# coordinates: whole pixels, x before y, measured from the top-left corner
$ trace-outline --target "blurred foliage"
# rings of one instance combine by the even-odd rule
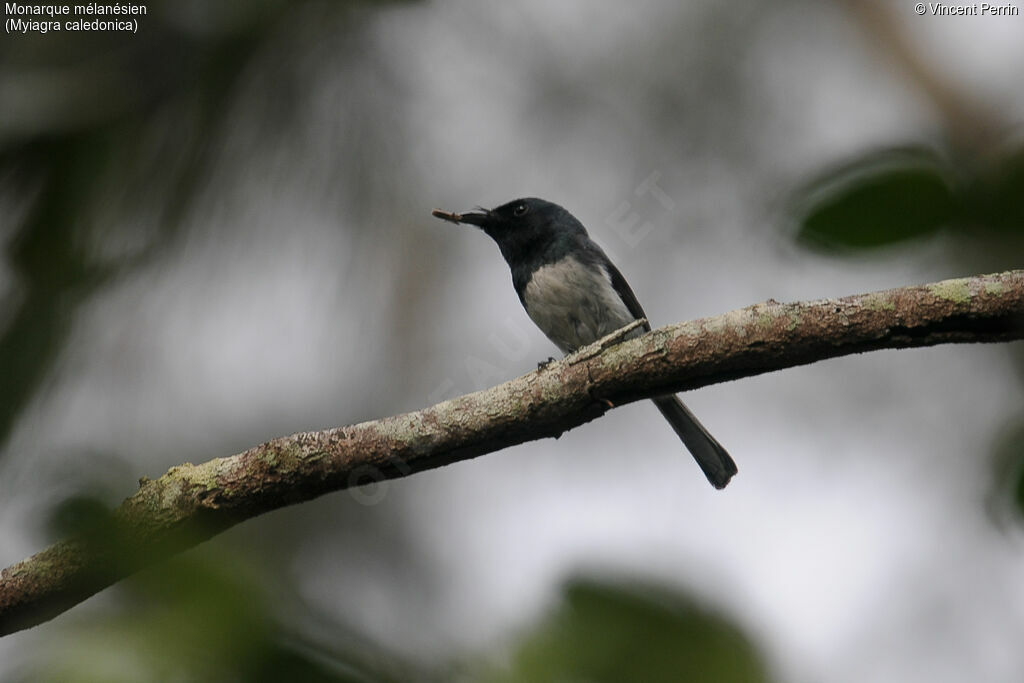
[[[20,672],[3,680],[79,683],[105,683],[159,681],[299,681],[353,683],[425,680],[424,674],[401,662],[401,658],[358,636],[353,630],[333,622],[317,619],[309,605],[299,605],[287,587],[269,585],[259,563],[244,554],[206,545],[139,573],[104,593],[108,601],[98,609],[81,608],[61,617],[49,633],[45,644]],[[107,556],[132,562],[130,548],[114,525],[109,508],[90,492],[81,492],[58,505],[50,515],[50,532],[57,537],[75,536],[88,542],[95,551]],[[302,623],[297,625],[284,614],[302,614]],[[305,635],[317,630],[317,638]]]
[[[282,68],[257,113],[237,110],[238,97],[259,58],[279,43],[296,38],[305,22],[353,32],[349,35],[334,35],[341,47],[356,50],[351,39],[385,2],[288,2],[284,0],[150,1],[138,35],[103,31],[21,35],[0,44],[0,208],[0,226],[7,290],[0,293],[0,354],[8,371],[0,374],[0,455],[22,411],[38,392],[66,344],[78,313],[103,287],[160,258],[178,240],[191,210],[214,172],[213,166],[231,131],[257,117],[267,127],[277,127],[292,114],[297,101],[295,75]]]
[[[590,579],[577,579],[566,585],[562,607],[528,634],[505,670],[486,676],[483,680],[495,682],[589,681],[595,683],[704,681],[748,683],[769,680],[763,660],[750,640],[734,625],[721,616],[697,606],[682,596],[659,587],[598,582]]]
[[[662,586],[578,577],[566,585],[560,607],[529,629],[500,666],[489,653],[486,658],[431,667],[411,664],[395,653],[329,618],[321,618],[288,587],[268,583],[260,563],[247,555],[207,544],[142,572],[106,591],[104,604],[76,608],[48,629],[46,643],[16,674],[3,679],[14,682],[109,683],[159,681],[271,681],[288,680],[356,683],[403,681],[590,681],[597,683],[680,681],[753,682],[770,680],[764,659],[749,637],[727,618],[695,603],[691,598]],[[127,558],[106,506],[86,492],[68,499],[51,514],[51,533],[84,538],[103,553]]]
[[[37,659],[8,681],[12,683],[32,682],[91,683],[144,683],[148,681],[297,681],[350,683],[459,680],[492,682],[590,681],[594,683],[703,681],[750,683],[769,680],[764,664],[748,637],[723,618],[693,605],[681,596],[661,588],[617,585],[578,579],[567,585],[562,608],[530,632],[508,665],[499,670],[485,664],[472,674],[465,666],[455,665],[447,671],[430,671],[401,662],[400,658],[339,629],[327,642],[315,642],[275,616],[275,602],[253,576],[244,559],[206,551],[194,551],[118,585],[114,604],[84,617],[65,617]]]
[[[355,682],[409,680],[409,672],[395,673],[397,659],[365,644],[348,652],[334,643],[329,646],[306,639],[274,617],[273,601],[250,573],[244,558],[216,556],[207,550],[192,552],[117,586],[115,605],[84,617],[65,617],[40,654],[40,660],[10,680],[71,683],[139,683],[149,681],[268,681]]]
[[[1007,148],[973,170],[971,164],[957,165],[925,146],[869,152],[833,170],[820,174],[798,193],[796,216],[798,240],[806,245],[828,251],[860,250],[886,246],[935,234],[947,227],[965,231],[984,229],[1024,235],[1024,148]]]
[[[208,169],[209,156],[229,110],[226,104],[246,62],[267,38],[284,2],[263,2],[244,9],[240,3],[227,3],[218,11],[201,11],[191,2],[176,15],[170,3],[149,3],[145,41],[114,32],[73,33],[53,41],[50,36],[26,36],[4,43],[0,51],[5,70],[29,84],[0,118],[0,177],[4,196],[28,202],[23,216],[9,227],[6,261],[14,276],[13,289],[3,299],[5,325],[0,332],[0,354],[10,371],[0,374],[0,447],[6,442],[21,412],[36,393],[66,342],[78,309],[105,284],[154,258],[171,244]],[[156,202],[156,214],[139,217],[133,236],[113,233],[116,228],[97,215],[128,196]],[[188,18],[204,27],[204,31],[189,30]],[[136,207],[119,205],[130,217]]]
[[[914,239],[926,239],[947,233],[959,250],[953,257],[959,260],[975,259],[966,266],[971,271],[1020,267],[1021,249],[1024,245],[1024,146],[1006,143],[987,154],[954,153],[951,147],[945,155],[920,146],[867,153],[836,169],[819,175],[795,195],[796,239],[803,245],[828,253],[853,255],[889,247]],[[994,475],[990,501],[998,519],[1005,520],[1007,508],[1018,522],[1024,522],[1024,432],[1018,423],[1010,424],[1004,436],[995,440],[992,458]],[[1010,347],[1014,362],[1024,370],[1024,355]]]

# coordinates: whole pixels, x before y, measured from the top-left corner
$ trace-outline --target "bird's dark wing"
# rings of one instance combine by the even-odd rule
[[[647,317],[645,313],[632,290],[620,272],[611,261],[606,259],[604,264],[610,276],[612,285],[615,290],[625,304],[630,313],[637,319]],[[650,321],[644,324],[645,331],[651,331]]]

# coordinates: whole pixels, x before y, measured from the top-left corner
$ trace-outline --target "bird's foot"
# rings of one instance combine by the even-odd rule
[[[548,367],[552,363],[556,360],[554,357],[549,357],[547,360],[538,362],[537,365],[537,370],[539,371],[544,369]]]

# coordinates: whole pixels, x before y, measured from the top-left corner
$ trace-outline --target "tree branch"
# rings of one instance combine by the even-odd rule
[[[614,346],[614,335],[557,362],[506,383],[413,412],[346,427],[279,438],[230,457],[176,466],[156,480],[141,479],[139,490],[112,512],[109,526],[101,532],[55,545],[0,572],[0,634],[7,634],[45,621],[137,570],[197,544],[245,519],[330,492],[438,467],[531,440],[554,436],[601,416],[609,406],[875,349],[919,347],[947,343],[1002,342],[1024,338],[1024,271],[1014,271],[828,300],[784,304],[770,301],[713,317],[672,325]]]

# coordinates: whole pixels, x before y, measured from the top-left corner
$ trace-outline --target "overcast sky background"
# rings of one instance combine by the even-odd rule
[[[114,503],[133,492],[138,476],[157,476],[174,464],[232,454],[272,437],[397,414],[526,373],[556,351],[522,312],[495,244],[478,231],[433,220],[429,210],[494,206],[519,196],[542,196],[571,210],[615,259],[656,326],[726,311],[771,298],[782,301],[840,296],[982,272],[997,260],[944,236],[857,258],[824,257],[789,241],[788,198],[813,173],[869,149],[941,138],[943,122],[917,88],[887,59],[842,3],[653,1],[622,4],[442,1],[369,10],[356,28],[340,29],[320,4],[295,9],[246,71],[231,125],[217,141],[211,173],[186,217],[186,233],[163,258],[103,291],[79,312],[70,344],[8,444],[0,479],[0,537],[5,567],[42,548],[41,510],[86,483],[98,484]],[[679,589],[735,619],[759,643],[780,681],[1016,681],[1024,667],[1024,544],[1019,529],[993,522],[990,453],[1024,398],[1006,346],[948,346],[856,356],[702,389],[685,400],[736,459],[740,473],[723,493],[712,489],[651,405],[632,404],[565,435],[389,483],[383,489],[339,493],[244,524],[213,541],[264,554],[268,575],[294,582],[297,595],[422,661],[440,661],[505,645],[548,608],[563,580],[577,571],[654,580]],[[923,59],[968,95],[1015,124],[1023,113],[1024,18],[921,17],[903,0],[887,4]],[[0,640],[0,660],[14,666],[41,656],[54,623]],[[146,202],[115,197],[101,203],[128,234],[146,218]],[[210,30],[207,16],[181,14],[182,32]],[[104,595],[75,610],[102,609]],[[170,122],[148,134],[174,136]]]

